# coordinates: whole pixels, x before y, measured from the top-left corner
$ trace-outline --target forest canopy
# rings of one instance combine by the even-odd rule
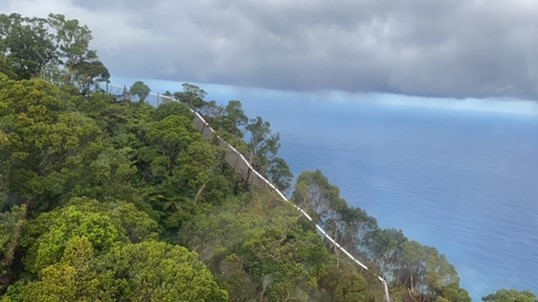
[[[193,84],[184,84],[178,92],[169,93],[174,102],[165,102],[155,109],[145,101],[151,90],[140,80],[129,89],[131,97],[119,99],[103,90],[99,84],[108,81],[110,75],[94,50],[88,49],[92,33],[77,21],[53,14],[45,19],[0,14],[0,301],[378,301],[384,300],[381,285],[375,276],[380,274],[389,282],[391,301],[471,301],[468,293],[460,287],[457,271],[436,249],[408,239],[400,230],[379,228],[375,219],[359,208],[350,207],[320,170],[303,172],[292,187],[292,175],[286,161],[278,156],[280,137],[262,117],[249,118],[237,99],[223,106],[206,100],[207,92]],[[192,110],[200,113],[223,138],[244,154],[252,166],[281,190],[291,192],[293,202],[307,211],[312,218],[349,251],[370,266],[371,271],[362,270],[320,236],[313,224],[271,191],[248,184],[224,160],[225,151],[216,141],[204,139],[194,126]],[[510,301],[514,293],[500,292],[486,297],[484,301]],[[524,293],[526,298],[536,301],[532,293]]]

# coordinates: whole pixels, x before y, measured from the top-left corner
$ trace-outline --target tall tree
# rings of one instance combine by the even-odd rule
[[[144,82],[140,81],[135,81],[132,86],[131,85],[129,92],[130,90],[131,95],[135,95],[139,98],[137,99],[141,102],[145,102],[144,101],[149,94],[151,90],[150,89]]]
[[[49,14],[48,23],[55,31],[54,39],[56,44],[58,57],[68,70],[74,66],[81,63],[92,59],[96,57],[95,51],[89,49],[89,44],[92,38],[91,32],[87,26],[80,25],[78,20],[75,19],[71,20],[66,19],[64,15],[58,14]]]
[[[47,31],[47,20],[40,18],[33,18],[23,17],[18,14],[14,13],[9,15],[0,14],[0,50],[6,57],[9,68],[16,74],[18,79],[28,79],[39,76],[44,69],[46,65],[55,61],[57,57],[56,49],[53,40],[53,36]]]
[[[92,55],[85,60],[74,64],[69,68],[69,74],[72,82],[75,86],[79,88],[82,95],[87,95],[91,92],[91,88],[97,85],[101,82],[106,82],[110,79],[110,74],[108,70],[102,62],[98,59],[96,55]]]
[[[174,96],[175,98],[184,103],[191,108],[196,109],[200,108],[206,103],[204,99],[207,94],[207,92],[199,87],[185,82],[182,86],[184,91],[175,93]]]
[[[251,119],[249,124],[245,127],[249,134],[248,141],[249,150],[248,158],[252,166],[258,171],[263,174],[267,174],[267,171],[270,167],[271,161],[277,153],[280,147],[279,139],[280,139],[279,133],[273,134],[271,132],[271,126],[269,122],[265,121],[260,117],[256,117],[255,119]]]
[[[56,52],[59,59],[60,68],[56,75],[52,75],[52,79],[61,82],[63,77],[66,81],[78,87],[83,95],[87,95],[90,91],[91,86],[95,85],[100,82],[108,81],[110,77],[108,70],[98,58],[96,51],[89,49],[89,44],[92,38],[91,32],[87,26],[80,25],[79,21],[75,19],[72,20],[66,19],[64,15],[58,14],[50,14],[47,20],[48,23],[53,30],[53,34],[56,45]]]

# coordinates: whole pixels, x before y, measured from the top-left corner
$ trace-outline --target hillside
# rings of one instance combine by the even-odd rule
[[[285,161],[278,157],[279,137],[261,117],[247,118],[239,101],[230,101],[226,106],[205,100],[206,91],[186,83],[182,90],[170,95],[177,101],[165,102],[155,109],[143,101],[149,91],[142,82],[132,86],[132,98],[118,99],[98,87],[110,77],[108,71],[88,45],[91,35],[87,28],[60,15],[51,15],[49,20],[1,15],[0,20],[0,232],[0,301],[383,301],[383,290],[375,275],[381,275],[389,282],[392,301],[471,301],[467,292],[459,287],[459,278],[453,266],[435,249],[409,240],[398,230],[379,228],[375,219],[362,210],[349,207],[335,186],[318,170],[299,175],[291,199],[347,249],[371,267],[370,271],[363,271],[318,234],[314,225],[272,192],[246,182],[224,161],[225,151],[217,141],[204,139],[193,123],[191,108],[204,116],[219,135],[244,154],[253,167],[282,190],[290,188],[292,176]],[[30,52],[19,41],[35,45]]]

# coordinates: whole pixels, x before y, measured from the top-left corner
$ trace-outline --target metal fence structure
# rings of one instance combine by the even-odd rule
[[[267,189],[275,193],[285,202],[291,205],[307,219],[314,224],[317,230],[330,242],[348,257],[352,261],[363,269],[371,273],[381,282],[383,289],[383,295],[386,302],[390,302],[390,297],[387,283],[385,279],[371,271],[367,266],[358,260],[327,233],[322,227],[315,223],[308,213],[291,201],[268,180],[252,167],[248,160],[238,151],[216,133],[199,113],[190,108],[188,109],[194,114],[193,123],[195,127],[201,134],[204,139],[212,140],[216,140],[219,146],[225,150],[224,160],[229,165],[241,176],[246,183],[262,188]],[[158,105],[168,102],[175,102],[179,101],[172,97],[154,93],[150,93],[146,101],[152,105]],[[124,87],[113,85],[108,86],[118,93],[109,92],[115,95],[117,99],[129,99],[128,90]]]

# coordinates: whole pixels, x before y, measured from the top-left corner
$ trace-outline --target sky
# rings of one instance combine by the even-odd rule
[[[28,16],[46,16],[49,12],[60,13],[79,20],[93,31],[92,46],[114,76],[220,84],[297,91],[316,91],[333,90],[349,92],[370,92],[454,98],[511,97],[538,100],[538,0],[320,0],[200,0],[194,1],[166,0],[1,0],[0,13],[16,12]]]

